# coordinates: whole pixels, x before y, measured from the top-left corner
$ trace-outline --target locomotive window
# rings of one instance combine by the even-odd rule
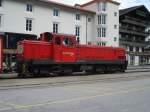
[[[68,44],[68,38],[63,38],[63,43],[62,41],[63,45],[67,46]]]
[[[56,37],[56,45],[60,45],[60,37]]]
[[[47,33],[47,37],[48,41],[52,42],[53,40],[53,35],[51,33]]]
[[[66,46],[72,46],[73,44],[72,40],[68,38],[63,38],[63,45]]]
[[[73,40],[71,39],[69,39],[69,46],[73,46]]]

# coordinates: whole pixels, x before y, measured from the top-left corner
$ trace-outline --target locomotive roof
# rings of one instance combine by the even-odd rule
[[[59,33],[54,35],[61,35],[68,36],[72,36],[72,37],[76,35],[71,34]]]
[[[93,48],[97,48],[110,49],[117,49],[124,50],[124,48],[118,47],[105,46],[92,45],[79,45],[79,47],[86,47]]]
[[[45,32],[41,34],[48,33],[49,33],[53,35],[57,35],[62,36],[60,35],[68,36],[72,36],[72,37],[76,35],[71,34],[59,33],[46,32]]]
[[[43,44],[47,44],[48,45],[52,43],[48,42],[42,41],[34,40],[30,41],[32,40],[24,40],[20,42],[23,43],[32,43],[37,44],[41,44],[41,41]]]

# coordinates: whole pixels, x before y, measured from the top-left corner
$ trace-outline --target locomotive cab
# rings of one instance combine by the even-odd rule
[[[39,40],[47,42],[53,42],[53,34],[49,33],[50,32],[46,32],[41,34],[40,33],[40,37]]]
[[[41,35],[41,39],[42,41],[51,42],[53,43],[53,60],[58,63],[67,62],[67,63],[74,62],[75,62],[77,57],[76,55],[77,53],[76,54],[77,50],[76,45],[77,44],[76,39],[74,35],[70,35],[58,34],[52,34],[47,32],[42,34]]]

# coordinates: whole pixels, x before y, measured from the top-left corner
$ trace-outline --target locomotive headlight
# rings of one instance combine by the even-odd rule
[[[18,54],[22,54],[23,52],[23,46],[22,45],[18,45],[17,48],[17,50]]]

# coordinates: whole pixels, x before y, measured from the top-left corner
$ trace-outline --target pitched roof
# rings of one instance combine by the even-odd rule
[[[147,8],[143,5],[139,5],[139,6],[130,7],[130,8],[120,10],[119,13],[120,16],[132,11],[136,10],[143,7],[144,8],[149,12]]]
[[[93,14],[97,13],[89,10],[88,10],[78,7],[68,5],[56,2],[49,0],[38,0],[38,1],[47,3],[56,5],[60,6],[71,9],[80,11],[89,13]]]
[[[116,5],[120,5],[120,3],[112,0],[93,0],[91,1],[81,5],[81,7],[84,7],[96,2],[108,2],[112,3]]]

